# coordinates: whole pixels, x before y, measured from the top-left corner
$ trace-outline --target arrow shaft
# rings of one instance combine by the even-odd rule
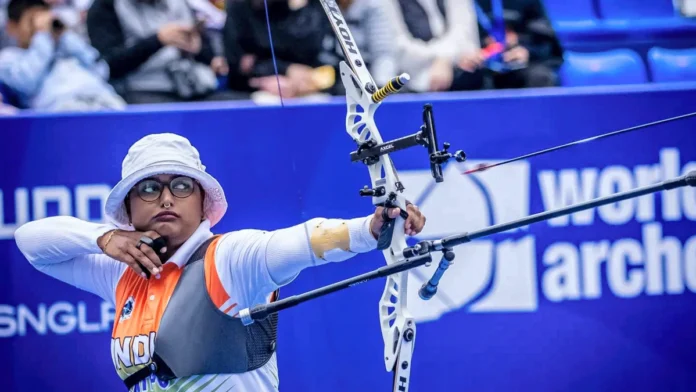
[[[523,155],[518,157],[487,165],[481,165],[476,168],[467,170],[462,174],[470,174],[499,166],[549,153],[575,146],[581,144],[623,134],[640,130],[653,126],[696,116],[696,112],[686,114],[682,115],[656,121],[635,126],[607,133],[572,142],[557,146],[534,152]]]

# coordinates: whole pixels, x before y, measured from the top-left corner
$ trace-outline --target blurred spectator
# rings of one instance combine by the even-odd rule
[[[7,47],[0,50],[0,81],[16,95],[21,107],[43,110],[82,110],[121,109],[125,107],[125,103],[107,82],[109,71],[107,64],[99,59],[98,52],[90,46],[76,33],[68,29],[50,10],[50,6],[42,0],[11,0],[7,8],[8,19],[7,28],[8,34],[15,39],[17,46]]]
[[[7,115],[12,115],[17,113],[17,109],[9,104],[3,94],[3,89],[1,84],[0,86],[0,116]]]
[[[675,7],[683,16],[688,17],[696,17],[696,0],[674,0]]]
[[[128,103],[153,103],[204,100],[219,100],[241,98],[232,92],[217,91],[217,75],[223,75],[228,71],[224,57],[215,57],[209,38],[201,33],[204,24],[196,20],[193,11],[185,0],[95,0],[88,12],[87,21],[88,33],[93,46],[97,48],[111,69],[111,82]]]
[[[384,86],[392,77],[397,76],[396,55],[396,48],[393,42],[394,36],[393,24],[387,22],[389,15],[388,5],[382,0],[336,0],[338,4],[366,65],[379,87]],[[335,70],[335,75],[339,75],[339,63],[345,59],[342,49],[334,31],[329,27],[326,34],[320,59],[323,63],[332,65]],[[332,94],[344,95],[345,89],[339,77],[332,90]]]
[[[222,33],[227,16],[224,7],[224,0],[188,0],[189,6],[194,10],[197,19],[205,21],[205,33],[210,40],[212,49],[215,56],[219,56],[224,59],[224,47],[222,37]]]
[[[500,58],[503,64],[498,64],[499,71],[490,64],[488,66],[492,87],[501,88],[548,87],[558,85],[557,72],[563,61],[563,51],[540,0],[497,0],[502,2],[503,12],[501,16],[505,31],[500,34],[505,36],[505,41]],[[465,76],[480,81],[481,67],[486,68],[485,59],[491,55],[485,53],[496,44],[492,29],[495,24],[491,0],[477,0],[478,6],[479,32],[482,50],[476,55],[460,60],[459,66],[466,71]]]
[[[7,46],[14,46],[15,44],[13,39],[6,33],[7,17],[7,4],[10,2],[7,0],[0,0],[0,49]]]
[[[207,0],[188,0],[189,6],[197,13],[198,19],[203,19],[207,28],[211,30],[221,30],[224,26],[226,18],[226,15],[224,11],[224,3],[219,1]]]
[[[75,32],[87,40],[85,24],[86,13],[92,0],[46,0],[46,2],[51,8],[54,14],[71,30]],[[0,0],[0,48],[7,46],[17,46],[12,38],[5,33],[5,29],[7,18],[7,14],[6,10],[9,0]]]
[[[0,116],[7,116],[17,114],[17,113],[16,109],[11,106],[7,105],[3,103],[0,103]]]
[[[479,39],[473,0],[384,0],[390,12],[389,21],[396,26],[396,46],[399,54],[397,60],[401,71],[409,73],[411,78],[407,88],[418,92],[433,91],[444,91],[469,88],[469,86],[463,86],[454,79],[456,66],[462,56],[469,56],[480,51]]]
[[[326,15],[318,1],[298,0],[268,0],[270,26],[283,97],[303,96],[325,91],[335,84],[335,73],[327,72],[319,58],[325,33],[330,26]],[[224,31],[224,41],[229,68],[228,84],[230,89],[250,92],[260,91],[277,96],[279,92],[274,67],[263,0],[230,0],[227,10],[227,21]]]
[[[85,22],[86,20],[87,11],[91,5],[91,0],[45,0],[50,5],[52,10],[61,20],[69,28],[79,34],[85,39],[88,40]]]

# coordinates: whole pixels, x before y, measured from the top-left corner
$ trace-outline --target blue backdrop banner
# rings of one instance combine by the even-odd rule
[[[456,247],[456,261],[443,278],[438,295],[426,302],[417,297],[417,290],[432,273],[436,264],[410,272],[409,308],[417,319],[418,331],[412,368],[411,391],[696,391],[696,224],[696,188],[682,188],[629,200],[537,224]],[[201,153],[204,164],[225,188],[231,207],[216,232],[248,228],[279,229],[316,217],[351,218],[372,213],[370,198],[360,198],[357,191],[370,181],[363,164],[350,162],[349,154],[356,147],[345,131],[345,107],[341,100],[327,104],[232,108],[212,103],[189,107],[150,107],[119,114],[37,115],[0,120],[0,362],[0,391],[124,391],[110,361],[110,338],[114,309],[96,297],[40,274],[23,258],[12,238],[15,228],[28,221],[59,214],[100,222],[103,200],[120,177],[120,164],[130,145],[148,133],[173,132],[188,137]],[[446,165],[444,183],[434,185],[425,151],[419,147],[391,154],[408,196],[427,216],[426,229],[410,242],[470,231],[593,198],[646,185],[696,169],[695,118],[576,147],[467,176],[460,174],[466,169],[589,136],[693,111],[696,93],[694,85],[665,88],[656,87],[533,91],[469,95],[396,97],[381,106],[375,119],[385,140],[416,132],[422,121],[422,104],[432,102],[439,139],[467,152],[468,162]],[[280,313],[278,353],[281,391],[391,391],[391,376],[384,368],[377,307],[385,281],[368,282]],[[342,262],[308,270],[280,291],[284,298],[380,267],[385,261],[378,251]]]

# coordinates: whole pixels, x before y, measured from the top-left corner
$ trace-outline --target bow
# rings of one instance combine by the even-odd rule
[[[413,146],[424,146],[428,151],[432,175],[436,182],[443,182],[441,165],[453,158],[460,162],[465,161],[465,155],[461,150],[452,154],[448,152],[449,144],[445,142],[443,151],[439,149],[431,104],[424,105],[422,125],[418,133],[387,142],[383,140],[374,121],[374,114],[386,97],[399,91],[411,79],[405,73],[391,79],[384,87],[377,89],[375,81],[369,72],[338,5],[334,0],[319,0],[327,15],[347,61],[340,61],[340,76],[346,91],[346,130],[359,147],[351,155],[351,162],[362,162],[368,167],[372,187],[361,189],[359,195],[371,197],[374,206],[384,207],[383,212],[385,223],[379,236],[377,248],[382,251],[388,267],[396,265],[407,246],[404,231],[404,224],[407,217],[407,202],[402,194],[405,189],[388,154]],[[384,346],[383,358],[386,370],[394,372],[393,391],[407,391],[410,379],[411,360],[415,344],[416,332],[416,323],[408,308],[407,300],[408,286],[408,270],[387,275],[384,291],[379,302],[379,317]],[[387,215],[388,208],[400,207],[401,214],[392,221]],[[430,253],[414,257],[413,261],[431,262]],[[447,249],[441,253],[450,262],[454,254]]]
[[[432,107],[429,103],[423,106],[423,124],[415,134],[384,142],[374,121],[374,114],[386,97],[399,91],[411,78],[405,73],[391,79],[386,85],[379,89],[367,68],[340,9],[335,0],[320,0],[346,59],[339,64],[340,76],[346,91],[346,131],[357,144],[357,150],[350,153],[351,161],[365,163],[371,179],[371,188],[365,187],[359,191],[359,195],[371,197],[374,206],[383,208],[384,224],[380,233],[377,247],[385,257],[386,265],[375,270],[304,293],[271,303],[244,309],[239,312],[242,323],[246,325],[307,301],[378,278],[386,278],[385,287],[379,302],[379,317],[384,346],[383,358],[386,370],[393,373],[393,392],[407,392],[410,384],[411,361],[415,346],[416,322],[408,310],[408,270],[433,263],[433,253],[438,252],[439,264],[431,279],[419,289],[420,299],[428,300],[436,294],[439,281],[454,259],[453,247],[476,239],[607,204],[681,186],[696,186],[696,172],[657,184],[537,214],[511,222],[492,226],[475,232],[459,234],[438,240],[422,241],[410,247],[406,243],[404,229],[408,202],[402,195],[405,189],[388,154],[414,146],[424,146],[429,154],[431,173],[437,184],[443,181],[442,165],[451,159],[463,162],[467,157],[461,150],[454,153],[448,153],[449,143],[443,143],[443,150],[439,149]],[[387,209],[399,207],[402,213],[394,219],[388,218]],[[480,171],[497,165],[476,168]]]
[[[391,141],[384,142],[374,121],[375,112],[386,97],[399,91],[411,79],[406,72],[391,79],[386,85],[378,89],[374,80],[368,69],[336,0],[320,0],[346,59],[339,64],[339,71],[346,93],[346,131],[357,144],[357,150],[350,154],[352,162],[362,162],[367,166],[371,180],[371,188],[365,187],[358,192],[362,196],[371,197],[374,206],[383,208],[383,217],[385,222],[379,235],[377,249],[381,250],[386,260],[387,267],[397,267],[397,269],[387,269],[371,276],[364,275],[298,296],[276,302],[272,308],[262,305],[251,310],[245,309],[239,313],[246,326],[258,318],[316,297],[378,277],[387,277],[385,287],[379,303],[379,316],[384,346],[384,361],[386,370],[394,372],[393,391],[407,392],[409,383],[412,357],[416,335],[416,324],[407,307],[408,279],[407,270],[397,271],[403,265],[399,263],[407,247],[404,230],[408,202],[402,195],[405,189],[388,154],[414,146],[424,146],[429,154],[432,175],[436,182],[443,182],[442,165],[452,158],[460,162],[466,160],[463,151],[448,153],[449,143],[444,143],[444,150],[439,150],[432,108],[428,103],[423,107],[423,124],[417,133]],[[413,257],[409,260],[413,266],[429,263],[433,260],[429,253]],[[394,220],[388,217],[388,209],[399,207],[401,212]],[[441,253],[450,263],[454,254],[448,248]]]

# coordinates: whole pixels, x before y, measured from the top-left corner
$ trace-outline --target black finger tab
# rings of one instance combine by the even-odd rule
[[[167,239],[163,237],[159,237],[154,240],[153,241],[151,245],[152,249],[157,253],[160,253],[161,249],[167,245]]]
[[[394,228],[395,221],[394,219],[390,219],[385,221],[385,222],[382,226],[378,239],[377,249],[381,250],[386,249],[390,246],[393,232]]]

